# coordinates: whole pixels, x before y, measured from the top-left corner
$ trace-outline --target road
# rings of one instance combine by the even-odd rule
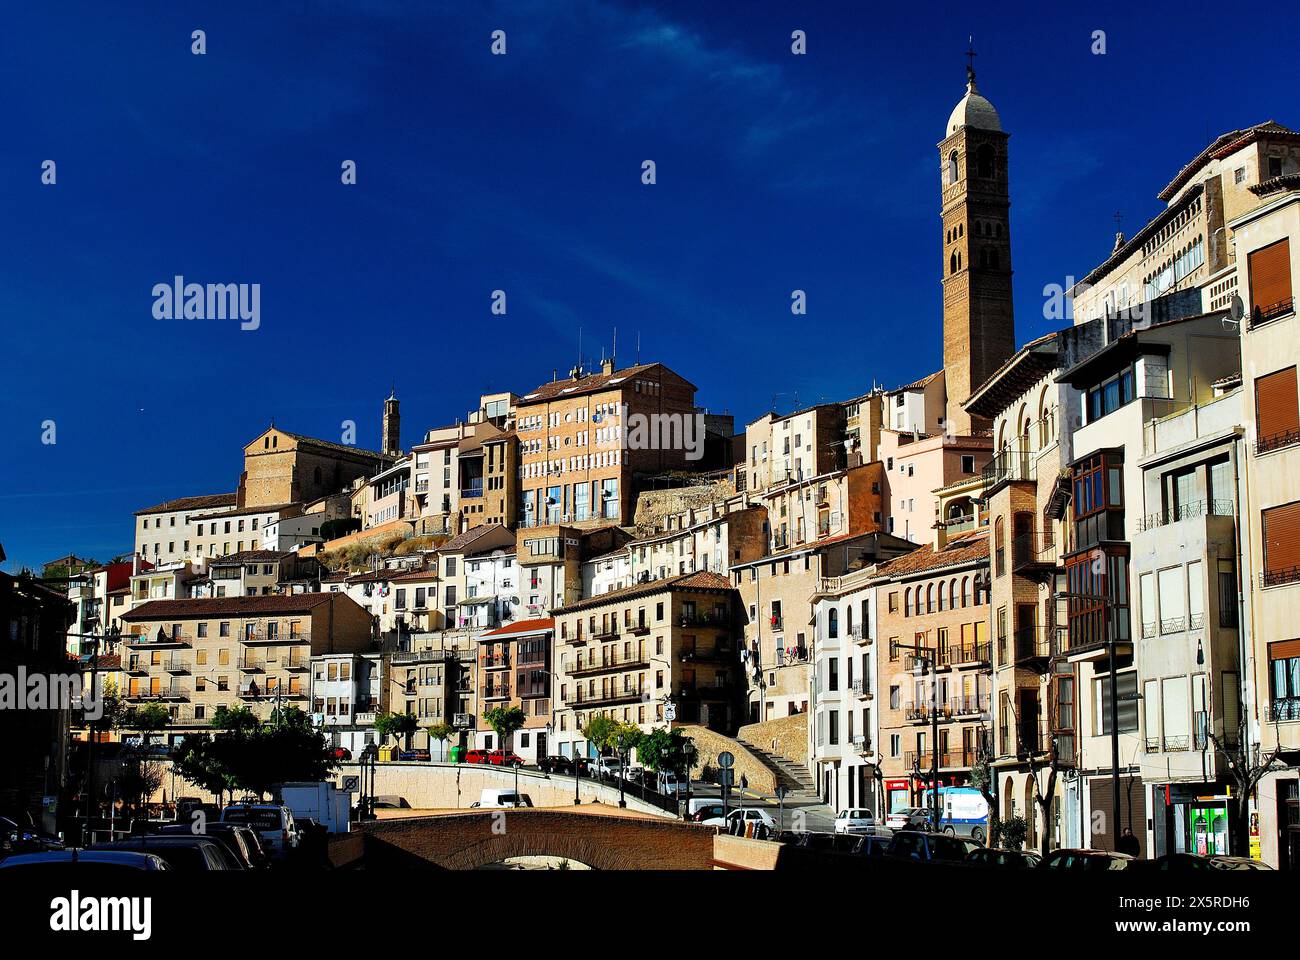
[[[789,829],[798,829],[814,832],[833,832],[834,814],[830,807],[817,801],[787,802],[784,806],[784,828]],[[779,816],[780,805],[774,797],[749,790],[734,788],[730,791],[729,802],[730,807],[747,806],[767,808],[775,816]],[[721,797],[721,789],[715,784],[700,782],[692,782],[691,787],[691,797]]]

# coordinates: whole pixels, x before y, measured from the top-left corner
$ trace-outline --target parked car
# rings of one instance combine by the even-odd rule
[[[642,766],[634,764],[628,764],[623,767],[622,774],[624,780],[639,784],[643,783],[648,771]]]
[[[466,752],[464,756],[464,762],[471,764],[487,764],[489,751],[481,749],[471,749]]]
[[[776,819],[766,809],[747,807],[730,811],[725,820],[720,817],[714,817],[701,821],[704,825],[717,826],[729,826],[734,823],[762,823],[770,830],[774,832],[779,828]]]
[[[593,775],[603,779],[615,779],[618,775],[620,761],[618,757],[614,756],[596,758],[593,765]]]
[[[530,796],[525,793],[517,793],[512,789],[504,789],[488,788],[481,791],[480,799],[470,804],[471,808],[503,808],[534,807]]]
[[[724,805],[719,801],[704,801],[698,802],[692,799],[691,804],[694,809],[687,813],[685,819],[692,822],[702,823],[708,820],[715,819],[721,821],[724,813]]]
[[[0,857],[6,857],[16,854],[34,853],[61,850],[65,847],[60,839],[40,831],[31,821],[30,816],[16,815],[12,817],[0,817]]]
[[[1020,869],[1035,868],[1039,866],[1042,858],[1037,854],[1027,851],[1011,850],[995,848],[978,847],[970,852],[966,862],[979,866],[1012,869]]]
[[[192,872],[222,871],[243,869],[221,844],[205,837],[168,835],[139,836],[90,846],[90,851],[107,850],[130,851],[155,855],[165,860],[173,870]]]
[[[918,860],[928,862],[964,862],[972,850],[979,849],[978,844],[958,837],[918,830],[903,830],[893,834],[886,854],[893,858]]]
[[[798,834],[798,838],[795,842],[796,846],[811,850],[845,853],[853,853],[858,845],[859,837],[836,832],[806,831]]]
[[[1104,871],[1129,869],[1139,861],[1127,854],[1097,850],[1065,849],[1054,850],[1042,859],[1041,867],[1045,869],[1077,871]]]
[[[890,844],[893,836],[881,832],[866,834],[855,838],[856,843],[851,852],[855,855],[874,858],[886,856]]]
[[[292,811],[286,806],[281,805],[239,802],[223,808],[221,822],[242,824],[250,827],[258,833],[264,848],[273,859],[283,859],[299,844],[299,838]]]
[[[194,834],[192,825],[180,823],[167,825],[160,830],[159,836],[202,836],[223,844],[231,855],[246,869],[261,869],[267,865],[267,859],[262,849],[256,833],[248,827],[240,824],[217,822],[209,822],[202,833]]]
[[[905,807],[889,813],[885,819],[886,826],[893,830],[920,830],[927,829],[931,820],[931,810],[921,807]]]
[[[524,764],[524,760],[513,752],[499,749],[488,752],[486,763],[493,765],[515,767],[522,767]]]
[[[865,808],[848,808],[837,813],[834,822],[834,832],[838,834],[863,833],[874,833],[877,828],[877,822],[872,811]]]
[[[548,773],[556,773],[572,775],[574,768],[574,764],[572,759],[567,757],[555,755],[540,758],[538,765],[542,772]]]
[[[1248,858],[1214,854],[1204,855],[1186,852],[1164,854],[1147,864],[1148,869],[1170,872],[1189,872],[1223,870],[1268,870],[1273,869],[1266,864]]]
[[[690,798],[687,804],[686,815],[688,819],[692,819],[694,814],[706,808],[711,809],[716,809],[720,815],[723,805],[721,800],[717,797],[704,797],[696,795]]]
[[[689,782],[687,778],[673,771],[662,771],[654,775],[653,784],[658,793],[667,796],[680,796],[688,792]]]
[[[143,871],[171,870],[169,863],[157,854],[123,850],[92,849],[85,850],[64,850],[14,855],[0,862],[0,869],[11,869],[15,868],[46,873],[76,871],[78,876]]]

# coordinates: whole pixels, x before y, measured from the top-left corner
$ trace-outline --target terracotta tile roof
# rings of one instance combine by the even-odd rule
[[[886,392],[887,395],[892,395],[906,391],[912,391],[922,389],[927,386],[944,373],[943,369],[932,373],[920,379]]]
[[[514,635],[553,630],[554,626],[554,618],[536,618],[521,621],[498,628],[481,635],[479,639],[502,637]]]
[[[632,378],[658,367],[670,372],[659,363],[646,363],[617,370],[610,374],[589,374],[577,380],[570,378],[554,381],[540,386],[520,399],[518,406],[541,402],[603,390],[621,387]]]
[[[113,671],[121,668],[121,654],[101,654],[97,660],[97,671]],[[85,669],[90,669],[91,665],[91,661],[89,656],[84,656],[80,658]]]
[[[447,541],[438,548],[438,552],[459,552],[493,529],[500,529],[497,525],[481,524],[473,527]]]
[[[287,557],[297,555],[292,551],[254,550],[249,550],[222,556],[209,561],[209,566],[237,565],[244,562],[280,560]]]
[[[439,578],[438,569],[425,569],[423,570],[414,570],[398,574],[390,578],[390,582],[398,583],[411,581],[434,580]]]
[[[301,444],[310,445],[341,452],[345,452],[369,458],[380,460],[394,460],[394,457],[378,452],[295,433],[276,427],[278,431],[292,438]]]
[[[147,514],[191,510],[216,509],[223,507],[232,507],[236,505],[236,493],[224,493],[220,494],[185,497],[164,502],[151,507],[136,511],[134,515],[138,516]]]
[[[908,577],[953,566],[968,564],[987,560],[989,553],[987,533],[982,531],[949,541],[944,549],[936,551],[931,544],[878,566],[877,574],[886,577]]]
[[[711,571],[701,571],[643,583],[589,597],[552,612],[555,616],[637,597],[673,590],[735,590],[734,586],[728,578]]]
[[[309,612],[322,604],[328,603],[337,595],[330,593],[306,593],[247,597],[199,598],[149,601],[121,616],[122,621],[138,621],[213,617],[218,616],[246,617]]]
[[[1158,195],[1158,199],[1167,202],[1190,180],[1194,173],[1210,159],[1223,157],[1239,149],[1261,134],[1278,134],[1295,136],[1295,131],[1269,120],[1243,129],[1230,131],[1221,135],[1197,155],[1193,160],[1183,167],[1172,181]]]

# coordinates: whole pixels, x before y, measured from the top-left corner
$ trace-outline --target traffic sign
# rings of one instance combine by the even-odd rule
[[[783,785],[776,786],[775,794],[778,799],[782,800],[786,797],[788,792],[786,787]]]
[[[346,792],[356,792],[359,787],[359,778],[356,776],[345,776],[342,780],[342,789]]]
[[[734,770],[725,768],[718,771],[717,775],[719,785],[725,787],[730,787],[734,785]]]
[[[719,754],[718,759],[719,766],[723,769],[730,769],[734,764],[734,755],[729,751],[724,751]]]

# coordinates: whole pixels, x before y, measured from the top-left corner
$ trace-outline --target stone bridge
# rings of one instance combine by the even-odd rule
[[[387,819],[365,823],[364,861],[367,869],[399,868],[469,870],[521,856],[559,856],[600,870],[708,870],[714,867],[715,828],[623,811],[599,813],[577,809],[523,808],[444,813]]]

